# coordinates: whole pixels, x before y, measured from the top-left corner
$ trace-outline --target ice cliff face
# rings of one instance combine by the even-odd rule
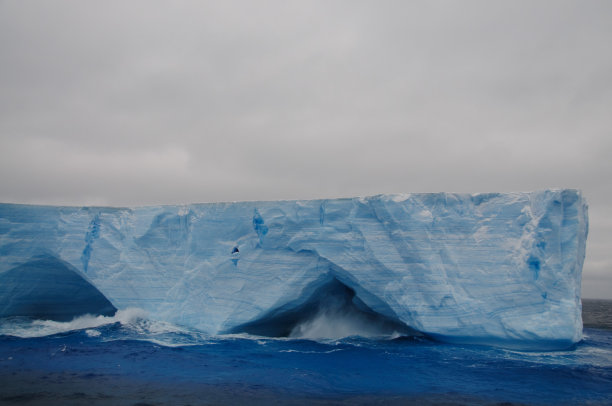
[[[401,325],[443,340],[540,349],[564,347],[581,340],[582,328],[580,296],[581,275],[587,232],[587,206],[580,193],[569,189],[528,193],[492,194],[429,194],[385,195],[363,198],[324,200],[226,203],[130,208],[33,206],[0,204],[0,276],[41,257],[58,259],[75,268],[117,308],[138,307],[147,310],[152,317],[191,326],[212,334],[235,331],[289,331],[278,323],[295,322],[300,308],[316,314],[317,304],[324,297],[338,297],[336,308],[355,307],[354,312],[368,314],[386,326]],[[6,289],[2,301],[10,300],[11,293]]]

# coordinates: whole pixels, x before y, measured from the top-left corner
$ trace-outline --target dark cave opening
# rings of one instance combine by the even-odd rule
[[[335,278],[333,278],[319,286],[303,301],[297,304],[289,304],[272,311],[260,318],[232,329],[229,333],[246,333],[254,335],[272,337],[285,337],[311,339],[335,339],[349,336],[380,337],[418,336],[422,334],[398,320],[375,312],[356,296],[355,291]]]

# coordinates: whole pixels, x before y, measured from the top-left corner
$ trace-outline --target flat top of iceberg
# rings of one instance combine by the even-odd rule
[[[402,202],[407,200],[414,196],[441,195],[449,195],[478,197],[483,196],[513,196],[530,195],[535,193],[550,192],[572,192],[582,196],[582,191],[579,189],[557,188],[550,188],[533,191],[485,192],[421,192],[399,193],[382,193],[370,195],[354,196],[322,197],[318,198],[290,199],[263,200],[251,199],[229,201],[191,202],[152,204],[118,205],[113,204],[103,205],[97,204],[93,205],[63,204],[57,205],[51,204],[0,202],[0,205],[29,206],[36,207],[63,208],[81,208],[85,207],[93,209],[123,209],[146,208],[153,208],[160,207],[164,208],[177,207],[185,207],[205,205],[221,205],[245,203],[254,204],[286,203],[299,202],[318,202],[328,200],[349,201],[353,200],[366,201],[372,199],[389,199],[395,202]]]

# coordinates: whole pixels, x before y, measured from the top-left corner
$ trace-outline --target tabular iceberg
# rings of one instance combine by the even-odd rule
[[[382,195],[362,198],[296,201],[222,203],[128,208],[39,206],[0,204],[0,316],[18,315],[10,305],[18,295],[23,301],[24,281],[18,281],[19,268],[45,262],[80,273],[81,279],[103,294],[111,303],[99,300],[102,309],[137,307],[148,311],[150,317],[192,327],[211,334],[243,331],[266,335],[295,335],[319,317],[342,314],[368,325],[379,325],[384,331],[419,332],[441,340],[521,348],[548,349],[568,347],[582,338],[581,301],[581,274],[588,228],[587,206],[579,191],[573,190],[552,190],[526,193]]]

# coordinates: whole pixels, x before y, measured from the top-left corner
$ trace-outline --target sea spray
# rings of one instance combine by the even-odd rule
[[[22,317],[13,317],[2,319],[0,323],[0,334],[24,338],[41,337],[78,330],[87,329],[91,329],[106,325],[117,323],[124,325],[128,325],[135,326],[139,320],[145,320],[148,315],[144,310],[136,308],[130,308],[123,310],[118,310],[114,316],[101,316],[83,315],[66,322],[61,322],[50,320],[45,320],[33,319]]]

